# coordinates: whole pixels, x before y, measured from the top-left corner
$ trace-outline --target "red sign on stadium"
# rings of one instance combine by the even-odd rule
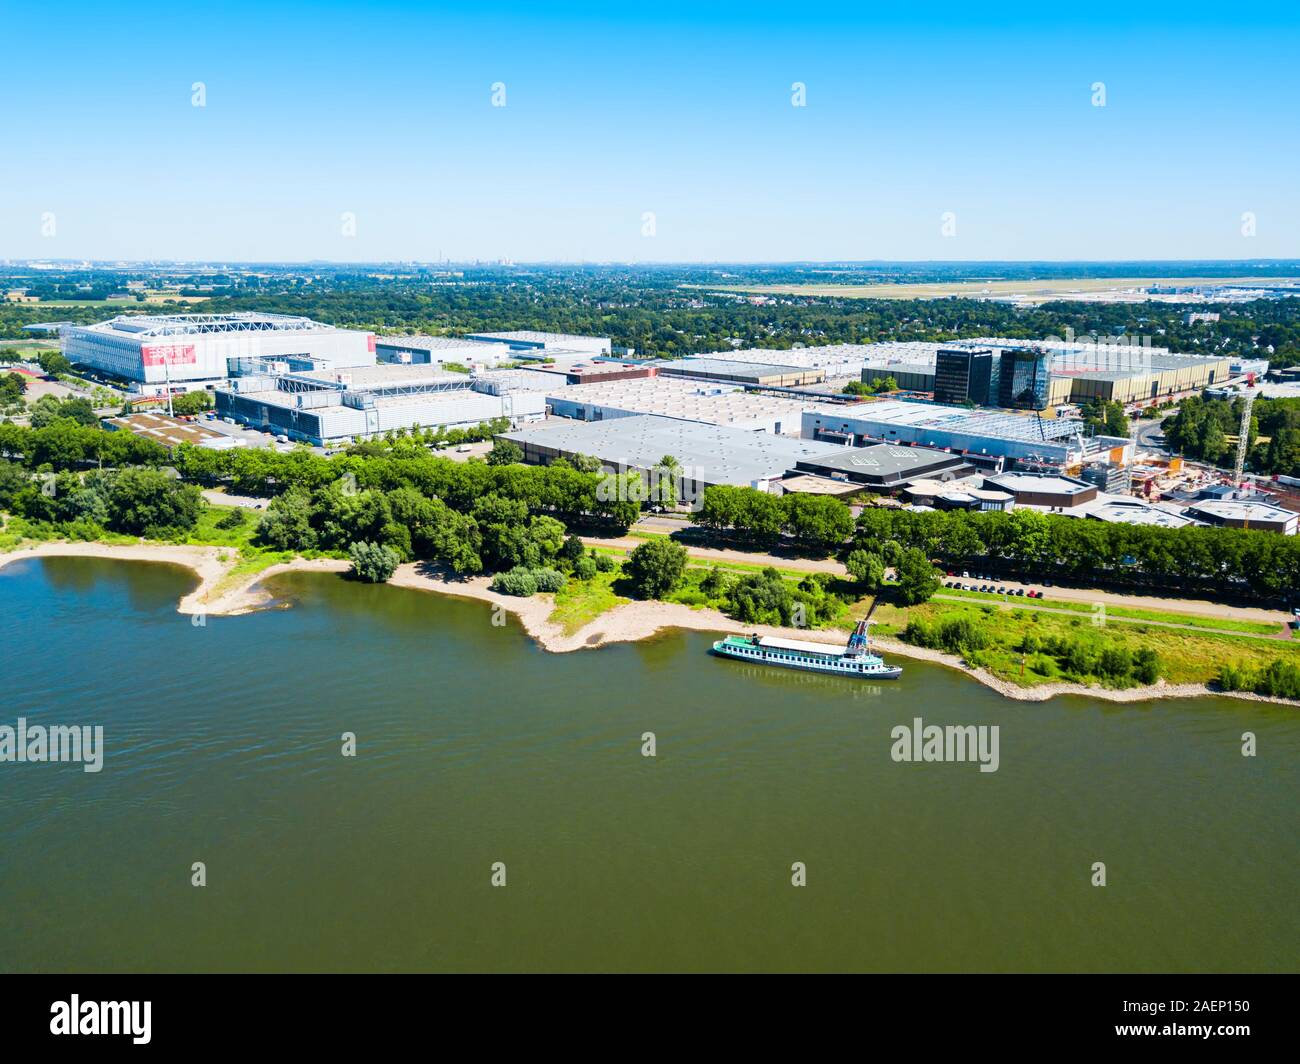
[[[142,357],[144,366],[179,365],[192,365],[196,363],[195,345],[190,344],[147,345],[142,347]]]

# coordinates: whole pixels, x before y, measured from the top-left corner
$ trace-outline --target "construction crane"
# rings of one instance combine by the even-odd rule
[[[1234,483],[1240,485],[1243,476],[1245,458],[1247,453],[1251,413],[1251,409],[1257,394],[1253,389],[1249,389],[1243,393],[1239,434],[1233,470]]]

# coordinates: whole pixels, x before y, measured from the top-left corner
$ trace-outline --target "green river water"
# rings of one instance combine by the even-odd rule
[[[0,571],[5,724],[102,724],[105,762],[97,774],[71,764],[0,763],[0,971],[823,970],[908,971],[1294,971],[1300,951],[1297,813],[1300,718],[1288,707],[1212,698],[1117,705],[1077,697],[1036,704],[1008,701],[955,671],[905,659],[900,681],[874,684],[751,666],[707,655],[710,635],[673,632],[647,642],[550,655],[483,604],[302,572],[269,585],[287,607],[195,625],[174,608],[194,577],[172,566],[79,559],[25,560]],[[1000,726],[1000,765],[895,763],[890,729],[919,715],[926,723]],[[341,757],[341,733],[357,734],[357,757]],[[1258,757],[1241,756],[1245,731],[1257,735]],[[205,862],[207,886],[191,886],[193,862]],[[641,756],[645,731],[656,733],[657,757]],[[807,886],[791,886],[792,863],[806,865]],[[491,885],[493,862],[506,864],[507,886]],[[1090,885],[1096,861],[1106,863],[1107,886]]]

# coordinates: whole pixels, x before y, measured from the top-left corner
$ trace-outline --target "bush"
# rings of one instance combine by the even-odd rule
[[[1220,671],[1218,681],[1221,688],[1230,691],[1250,691],[1267,696],[1300,699],[1300,666],[1278,658],[1257,672],[1252,670],[1248,666],[1225,664]]]
[[[567,583],[567,577],[562,573],[552,568],[536,568],[531,571],[538,592],[557,592],[563,589]]]
[[[608,573],[616,570],[619,564],[613,556],[596,552],[593,556],[598,571],[602,573]]]
[[[224,530],[240,529],[246,522],[247,516],[244,510],[238,508],[234,508],[224,515],[216,522],[215,527]]]
[[[574,562],[574,575],[577,580],[591,580],[598,574],[598,565],[595,559],[588,555],[585,555]]]
[[[391,578],[400,561],[400,556],[391,548],[383,544],[362,541],[351,544],[348,551],[352,564],[352,573],[356,578],[373,583],[382,583]]]
[[[507,572],[495,574],[490,586],[491,590],[498,593],[520,597],[529,597],[536,593],[538,589],[537,582],[530,570],[521,567]]]

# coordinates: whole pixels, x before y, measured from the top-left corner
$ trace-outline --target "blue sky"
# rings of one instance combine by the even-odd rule
[[[0,70],[6,149],[0,171],[0,258],[303,260],[479,259],[625,261],[1248,258],[1300,256],[1300,7],[1089,3],[1059,15],[1043,5],[677,3],[312,4],[133,5],[108,9],[74,1],[53,8],[30,5],[3,13],[6,43]],[[793,83],[806,85],[806,107],[791,106]],[[205,84],[206,107],[192,106],[193,83]],[[492,85],[505,83],[505,107],[492,107]],[[1095,82],[1105,83],[1105,107],[1093,106]],[[1246,213],[1254,216],[1255,236],[1242,236]]]

